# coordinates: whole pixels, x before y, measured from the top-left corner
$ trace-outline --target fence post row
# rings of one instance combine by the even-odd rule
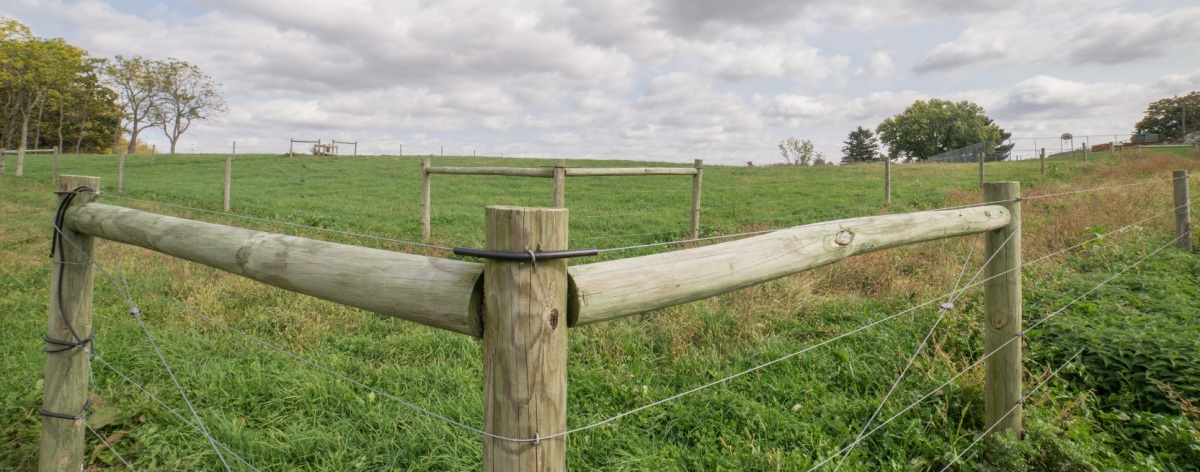
[[[62,224],[60,239],[55,248],[55,260],[51,268],[51,285],[46,350],[46,364],[40,441],[39,470],[46,471],[81,470],[83,466],[85,421],[89,404],[88,393],[92,324],[93,267],[90,260],[95,238],[88,234],[75,232]],[[59,179],[58,191],[68,192],[83,186],[100,190],[100,178],[65,175]],[[87,193],[80,193],[71,200],[72,206],[92,201],[97,197]],[[63,205],[70,195],[59,195],[59,204]]]
[[[1011,219],[1006,227],[985,233],[985,256],[990,258],[985,268],[984,354],[990,356],[986,358],[984,394],[985,404],[985,428],[997,433],[1012,431],[1019,435],[1022,429],[1022,366],[1021,355],[1023,339],[1019,337],[1022,330],[1021,227],[1020,182],[989,182],[984,185],[984,202],[996,202],[1011,211]]]
[[[567,321],[567,258],[547,261],[520,262],[492,260],[484,261],[483,363],[484,387],[484,431],[490,434],[515,439],[541,438],[564,432],[566,428]],[[568,249],[568,210],[489,206],[486,210],[486,249],[506,252],[551,251]],[[514,441],[484,436],[484,470],[494,471],[565,470],[566,450],[565,435],[534,441]]]
[[[1174,203],[1176,219],[1176,243],[1178,248],[1188,252],[1192,252],[1192,230],[1190,222],[1190,204],[1188,184],[1188,175],[1187,170],[1173,171],[1174,197]]]

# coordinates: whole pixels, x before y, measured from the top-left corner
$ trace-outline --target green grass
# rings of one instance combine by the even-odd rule
[[[1031,332],[1025,352],[1028,387],[1082,348],[1085,353],[1026,406],[1026,440],[977,448],[957,470],[1187,470],[1200,463],[1199,358],[1200,266],[1193,255],[1167,249]],[[877,253],[722,296],[633,318],[570,331],[568,427],[584,426],[776,358],[906,308],[951,288],[974,237]],[[155,337],[214,436],[262,470],[468,470],[481,468],[480,438],[279,354],[170,304],[136,292],[134,297]],[[805,470],[852,440],[938,314],[928,308],[727,383],[568,437],[568,467],[578,470]],[[480,345],[476,340],[304,297],[139,249],[118,247],[120,261],[131,282],[402,399],[476,427],[482,418]],[[805,168],[708,166],[704,178],[704,235],[714,235],[979,201],[977,166],[969,165],[894,165],[893,206],[883,205],[881,166]],[[8,175],[0,179],[0,317],[1,469],[30,470],[36,465],[49,264],[47,253],[53,202],[45,157],[29,158],[25,178]],[[410,157],[313,158],[248,155],[234,162],[233,213],[406,240],[418,240],[419,159]],[[688,227],[691,178],[663,177],[570,178],[566,184],[573,246],[615,247],[683,239]],[[129,156],[124,193],[117,193],[115,156],[64,156],[60,173],[101,176],[110,203],[205,220],[396,250],[402,245],[122,200],[120,196],[220,210],[224,162],[222,155]],[[974,370],[857,446],[842,470],[938,470],[982,431],[982,372]],[[139,470],[221,470],[204,437],[99,363],[95,363],[97,404],[92,421]],[[1170,207],[1168,183],[1025,203],[1027,260]],[[1026,320],[1039,319],[1168,241],[1169,217],[1025,271]],[[436,175],[433,180],[434,243],[481,246],[483,207],[489,204],[548,206],[552,192],[549,179]],[[1195,156],[1183,152],[1122,159],[1093,155],[1093,163],[1050,159],[1046,179],[1039,176],[1038,161],[987,164],[988,180],[1021,180],[1026,192],[1050,193],[1159,178],[1172,168],[1197,168]],[[97,274],[95,300],[96,346],[103,358],[187,417],[186,408],[112,282]],[[982,352],[981,294],[970,290],[957,305],[881,415],[889,417],[971,363]],[[550,166],[550,160],[449,157],[432,159],[435,165]],[[85,451],[92,468],[102,471],[120,462],[91,435]],[[102,268],[114,268],[109,246],[98,242],[96,258]],[[644,162],[570,161],[575,166],[646,166]],[[659,249],[604,253],[606,258],[630,257]],[[977,248],[969,271],[983,261]]]

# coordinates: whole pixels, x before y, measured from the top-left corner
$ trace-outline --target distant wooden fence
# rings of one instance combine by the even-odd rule
[[[211,224],[98,203],[96,192],[71,192],[81,188],[100,189],[98,177],[62,176],[59,182],[60,205],[69,204],[62,218],[62,245],[52,269],[44,411],[56,414],[43,416],[40,465],[43,470],[77,470],[82,466],[90,358],[84,349],[59,349],[60,343],[80,336],[71,327],[92,330],[93,265],[90,260],[95,236],[140,247],[209,266],[287,290],[482,339],[484,410],[484,467],[490,471],[565,470],[567,328],[603,322],[719,295],[832,263],[855,255],[922,242],[983,233],[988,257],[984,270],[985,426],[991,433],[1022,430],[1021,392],[1022,254],[1020,187],[1018,182],[990,182],[983,190],[984,206],[857,218],[799,226],[736,241],[647,256],[568,267],[568,209],[487,206],[484,250],[463,250],[488,257],[481,263],[428,257]],[[1187,189],[1187,172],[1175,172],[1177,232],[1190,235]],[[560,165],[552,169],[499,169],[497,175],[566,176],[569,170]],[[627,169],[580,169],[579,175],[626,175]]]
[[[564,208],[566,177],[640,176],[661,175],[688,175],[693,177],[690,236],[693,240],[699,237],[699,227],[701,194],[703,175],[703,160],[695,159],[693,168],[663,167],[619,168],[588,168],[566,167],[564,159],[556,160],[553,167],[533,168],[489,167],[430,167],[430,159],[421,159],[422,168],[421,201],[421,234],[423,240],[428,240],[431,234],[431,176],[435,174],[456,175],[487,175],[550,178],[554,179],[553,194],[553,208]]]

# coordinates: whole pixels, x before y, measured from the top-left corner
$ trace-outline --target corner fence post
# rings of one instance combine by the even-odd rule
[[[523,262],[488,260],[484,262],[483,367],[484,429],[487,433],[514,439],[545,438],[566,430],[567,283],[567,259],[545,261]],[[568,210],[496,206],[486,208],[486,250],[513,252],[562,250],[567,248]],[[565,471],[566,438],[561,436],[535,441],[512,441],[485,436],[483,440],[485,471]]]
[[[42,410],[47,413],[77,418],[72,419],[43,415],[40,440],[39,471],[75,471],[83,469],[86,408],[88,401],[88,390],[92,328],[92,300],[94,271],[89,259],[95,237],[70,230],[68,225],[63,225],[61,236],[64,240],[56,248],[52,266],[47,338],[61,342],[84,344],[86,348],[67,346],[46,342],[46,366]],[[100,178],[64,175],[59,178],[58,191],[70,191],[83,186],[99,190]],[[87,194],[77,194],[71,204],[83,203],[94,200],[95,196]],[[60,194],[59,199],[60,205],[69,196]]]
[[[1022,365],[1021,356],[1023,339],[1019,338],[1022,330],[1021,223],[1020,182],[989,182],[984,185],[984,202],[998,202],[1011,212],[1011,221],[1003,228],[986,233],[985,256],[991,258],[985,269],[984,354],[991,353],[985,362],[985,429],[994,427],[991,434],[1013,431],[1019,436],[1022,430],[1022,407],[1019,403],[1022,397]]]
[[[1188,184],[1188,174],[1186,170],[1173,171],[1174,193],[1174,202],[1176,221],[1176,234],[1177,238],[1176,243],[1178,248],[1188,252],[1192,252],[1192,230],[1190,222],[1190,204]]]
[[[553,178],[554,182],[553,205],[554,208],[565,208],[565,159],[558,159],[554,161],[554,171]]]
[[[704,160],[697,158],[694,162],[696,173],[693,177],[692,204],[691,213],[691,239],[698,239],[699,235],[701,204],[702,177]]]
[[[431,176],[428,170],[430,166],[430,159],[421,159],[421,176],[422,180],[421,187],[421,236],[423,241],[427,241],[430,237],[431,230],[430,226],[431,200],[431,193],[430,182]]]

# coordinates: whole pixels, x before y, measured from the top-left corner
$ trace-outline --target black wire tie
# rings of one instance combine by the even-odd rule
[[[59,346],[64,346],[60,349],[51,349],[48,347],[43,348],[45,353],[56,353],[68,351],[72,349],[79,348],[87,349],[86,345],[91,343],[95,334],[94,330],[88,337],[76,343],[77,342],[64,341],[51,338],[47,335],[42,338],[47,343]]]
[[[78,420],[84,418],[92,405],[93,402],[91,398],[88,398],[84,406],[82,411],[79,415],[73,416],[51,412],[43,408],[39,408],[39,413],[43,416],[69,420]]]

